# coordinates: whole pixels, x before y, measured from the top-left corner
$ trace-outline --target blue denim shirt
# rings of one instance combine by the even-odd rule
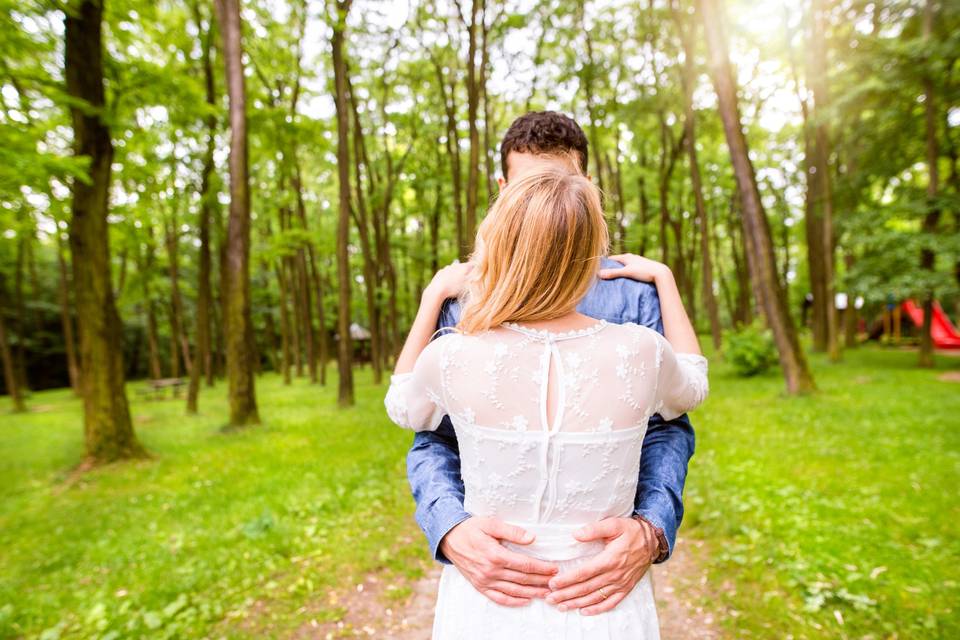
[[[455,431],[449,417],[445,416],[436,431],[417,432],[407,458],[407,475],[416,504],[416,520],[426,536],[433,555],[440,562],[450,564],[439,549],[442,538],[455,526],[471,516],[464,509],[464,487],[460,472],[460,459]],[[683,514],[682,494],[689,460],[694,452],[695,438],[693,429],[686,415],[666,422],[657,414],[650,419],[643,443],[634,513],[661,529],[668,545],[668,552],[661,562],[671,555]],[[618,324],[633,322],[663,332],[658,295],[653,285],[624,278],[611,280],[598,280],[579,304],[578,311],[588,316]],[[456,326],[461,310],[456,300],[449,300],[443,305],[437,328]],[[605,257],[601,268],[618,268],[620,264]]]

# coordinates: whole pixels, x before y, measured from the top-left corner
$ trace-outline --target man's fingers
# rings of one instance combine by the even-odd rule
[[[613,260],[621,263],[625,263],[626,259],[632,254],[618,254],[614,255],[607,256]]]
[[[483,531],[492,537],[502,540],[506,540],[518,544],[530,544],[536,537],[528,531],[519,527],[508,524],[498,519],[490,519],[482,528]]]
[[[605,519],[591,523],[574,532],[574,537],[579,541],[584,542],[601,539],[608,539],[622,534],[623,528],[619,518],[607,518]]]
[[[522,599],[543,598],[550,594],[549,589],[522,585],[516,583],[503,581],[495,581],[490,584],[489,588],[509,596]]]
[[[609,611],[614,608],[626,597],[627,593],[620,591],[610,595],[604,600],[598,604],[585,607],[580,609],[580,615],[595,615]]]
[[[602,602],[604,599],[603,595],[597,590],[589,593],[581,597],[568,600],[563,602],[558,605],[558,609],[562,611],[577,610],[590,606],[596,605]],[[605,589],[608,598],[609,598],[611,589]]]
[[[552,590],[556,591],[564,589],[573,585],[584,583],[598,576],[610,572],[614,567],[614,558],[608,557],[608,553],[602,552],[587,562],[580,566],[575,570],[556,576],[550,580],[549,586]]]
[[[547,575],[535,573],[526,573],[504,568],[494,572],[491,577],[495,579],[527,586],[537,587],[549,590],[549,581],[552,575]]]
[[[531,601],[530,599],[521,598],[517,598],[492,589],[485,589],[483,594],[496,603],[504,606],[513,607],[520,607],[528,605]]]
[[[555,575],[558,571],[558,567],[555,563],[550,563],[504,549],[498,555],[497,560],[503,567],[527,574],[539,574],[549,576]]]
[[[558,589],[554,588],[551,594],[547,597],[547,601],[552,604],[561,604],[567,601],[582,597],[597,591],[602,587],[609,593],[613,590],[612,588],[615,578],[609,574],[605,573],[584,581],[580,581],[570,586]]]

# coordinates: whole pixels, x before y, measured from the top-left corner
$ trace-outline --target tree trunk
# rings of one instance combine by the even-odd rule
[[[713,82],[718,97],[719,109],[743,207],[743,228],[751,249],[748,256],[752,280],[777,346],[788,392],[792,394],[810,392],[816,387],[797,338],[796,331],[778,280],[769,227],[763,207],[740,118],[735,81],[728,55],[721,0],[698,0],[698,5],[705,30]]]
[[[638,182],[638,201],[640,219],[639,223],[640,229],[639,254],[645,256],[647,251],[648,234],[647,227],[649,216],[649,202],[646,190],[646,179],[645,175],[647,168],[646,144],[641,143]]]
[[[14,284],[14,305],[15,313],[13,330],[17,339],[15,353],[15,367],[14,371],[18,381],[18,387],[23,394],[29,390],[29,384],[26,367],[27,351],[26,347],[28,328],[32,323],[28,322],[23,286],[26,279],[24,271],[27,250],[26,245],[26,234],[21,231],[17,243]]]
[[[78,322],[86,455],[88,463],[97,464],[146,454],[134,434],[125,388],[121,322],[114,303],[109,260],[110,255],[107,217],[113,149],[109,130],[101,118],[105,105],[102,50],[102,2],[83,0],[65,17],[65,72],[67,91],[74,101],[71,105],[75,156],[89,158],[89,181],[74,180],[72,186],[70,241]]]
[[[450,164],[453,184],[453,196],[456,238],[458,257],[462,260],[467,256],[463,251],[464,244],[462,181],[462,175],[459,148],[459,136],[457,130],[456,101],[455,84],[451,83],[448,94],[445,75],[439,62],[433,60],[437,77],[438,84],[446,115],[446,136],[445,145]]]
[[[470,148],[468,162],[467,187],[467,198],[462,255],[467,256],[472,252],[475,239],[479,181],[479,163],[480,139],[477,121],[479,107],[480,85],[476,60],[477,48],[477,27],[478,17],[482,4],[485,12],[485,0],[471,0],[470,21],[468,25],[467,87],[468,97],[468,119]]]
[[[26,410],[24,401],[16,374],[13,356],[10,349],[2,310],[6,305],[6,300],[2,300],[7,297],[6,286],[0,273],[0,302],[4,303],[0,305],[0,357],[2,361],[4,380],[6,390],[12,401],[13,411],[18,413]]]
[[[696,146],[696,118],[693,103],[693,93],[696,76],[694,64],[693,30],[688,28],[678,19],[678,29],[681,33],[684,52],[684,65],[682,79],[685,104],[685,132],[684,137],[690,168],[690,174],[700,235],[700,255],[702,262],[702,272],[701,276],[703,303],[706,308],[710,325],[713,348],[719,353],[721,346],[721,330],[718,307],[713,288],[713,267],[710,251],[710,229],[702,189],[702,184]]]
[[[324,300],[324,284],[317,267],[314,252],[312,245],[308,245],[309,266],[312,285],[316,293],[316,299],[318,323],[318,352],[319,382],[321,386],[326,386],[326,368],[328,357],[328,348],[325,307]]]
[[[179,235],[176,214],[174,214],[173,223],[166,226],[165,234],[168,256],[168,274],[170,279],[171,295],[170,305],[171,313],[171,358],[174,365],[177,360],[175,355],[179,349],[186,373],[190,374],[192,366],[189,343],[183,323],[183,304],[179,286]],[[173,378],[179,377],[178,369],[174,368]]]
[[[605,190],[603,177],[604,171],[600,149],[597,122],[599,117],[596,111],[594,89],[595,63],[593,51],[593,43],[590,31],[585,22],[585,2],[581,1],[578,5],[578,21],[584,34],[586,53],[585,67],[583,76],[585,99],[589,121],[590,148],[592,147],[594,158],[594,165],[593,172],[597,179],[597,184],[602,194]]]
[[[339,200],[337,237],[338,297],[338,370],[339,374],[338,401],[341,407],[353,406],[354,402],[354,389],[352,371],[352,344],[350,332],[351,304],[351,274],[348,251],[351,207],[350,196],[349,112],[347,97],[347,69],[344,54],[346,20],[353,0],[334,0],[337,12],[336,21],[333,27],[332,46],[335,86],[335,102],[337,117],[337,161]]]
[[[821,295],[819,314],[825,348],[832,362],[840,359],[837,315],[835,305],[834,288],[835,254],[833,236],[833,198],[829,162],[829,138],[824,114],[828,106],[826,47],[824,36],[825,24],[823,0],[812,0],[810,11],[810,37],[807,49],[808,79],[814,95],[813,132],[813,160],[812,167],[808,166],[808,181],[813,181],[812,194],[808,194],[808,202],[813,196],[807,212],[816,212],[808,226],[815,225],[818,230],[810,236],[812,241],[820,245],[810,251],[812,275],[817,261],[821,261],[816,271],[820,280],[815,287],[814,301],[817,305],[817,293]]]
[[[282,257],[278,262],[276,268],[276,272],[279,290],[279,297],[278,304],[280,309],[281,357],[281,363],[280,368],[282,372],[283,384],[288,386],[292,383],[291,370],[292,363],[289,309],[287,300],[289,296],[287,284],[282,265]]]
[[[229,162],[230,184],[230,200],[223,279],[225,302],[224,322],[225,326],[226,358],[230,412],[229,427],[240,427],[260,422],[256,400],[254,368],[255,359],[252,321],[249,264],[250,242],[250,211],[244,74],[242,58],[242,33],[239,0],[215,0],[223,43],[223,52],[229,101],[229,115],[231,136]]]
[[[939,171],[938,167],[939,149],[936,126],[937,119],[936,106],[936,96],[930,69],[924,71],[926,150],[926,159],[929,175],[927,189],[928,206],[930,208],[923,221],[923,231],[925,235],[931,236],[936,233],[941,210],[935,204],[939,189]],[[934,292],[925,292],[923,300],[923,323],[921,332],[918,365],[922,367],[934,367],[933,343],[931,332],[934,303]],[[929,41],[932,36],[933,25],[935,18],[935,0],[926,0],[923,23],[923,36],[925,41]],[[930,238],[927,238],[928,246],[921,251],[921,268],[932,272],[935,265],[935,256]]]
[[[81,391],[79,367],[77,359],[74,329],[74,322],[70,297],[70,286],[66,261],[63,252],[64,251],[62,238],[59,227],[56,232],[56,249],[58,261],[59,277],[58,296],[60,308],[61,322],[64,339],[69,379],[71,387],[75,394],[80,395]]]
[[[215,194],[211,187],[211,177],[214,171],[214,157],[217,119],[212,112],[216,107],[215,83],[212,58],[213,42],[213,26],[211,21],[202,41],[203,67],[207,105],[211,112],[205,118],[207,133],[207,144],[201,176],[200,201],[198,226],[200,243],[198,259],[199,265],[196,316],[196,343],[187,396],[187,414],[197,414],[198,400],[201,374],[212,384],[211,323],[210,319],[212,302],[210,276],[211,270],[210,225],[211,210],[215,205]],[[193,5],[198,32],[203,32],[198,2]]]

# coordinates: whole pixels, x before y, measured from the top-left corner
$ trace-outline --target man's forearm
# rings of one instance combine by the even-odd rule
[[[463,509],[464,489],[460,473],[460,460],[455,434],[449,418],[445,418],[436,431],[419,432],[415,436],[414,443],[407,456],[408,479],[416,504],[416,520],[427,538],[433,557],[442,563],[450,563],[440,550],[441,540],[453,527],[471,516]]]
[[[653,416],[644,439],[639,473],[638,486],[634,513],[661,530],[668,547],[665,554],[656,560],[661,562],[667,559],[674,549],[677,532],[683,517],[682,495],[687,473],[688,462],[694,452],[695,440],[694,431],[685,415],[667,423],[658,416]]]

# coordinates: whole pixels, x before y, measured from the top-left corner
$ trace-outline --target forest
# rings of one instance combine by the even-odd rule
[[[8,2],[3,10],[2,165],[3,237],[0,241],[0,324],[5,388],[19,409],[30,390],[69,385],[84,395],[91,461],[137,454],[122,387],[127,379],[188,379],[187,412],[196,411],[198,394],[218,377],[228,378],[231,426],[258,422],[254,376],[265,369],[323,384],[335,366],[341,406],[353,403],[352,367],[369,364],[378,383],[397,351],[424,285],[439,266],[468,257],[478,220],[496,194],[497,140],[515,116],[548,108],[575,116],[589,136],[591,174],[604,194],[614,250],[648,255],[671,265],[696,324],[720,350],[725,332],[761,322],[772,332],[789,393],[815,389],[799,338],[809,328],[811,348],[839,360],[891,300],[916,299],[931,319],[934,301],[957,304],[960,277],[958,139],[958,8],[951,3],[924,2],[692,3],[679,0],[636,2],[350,2],[116,2]],[[932,362],[930,321],[918,328],[919,365]],[[863,304],[849,314],[836,309],[836,293]]]
[[[602,192],[613,253],[634,252],[668,264],[711,361],[712,399],[692,417],[698,431],[683,529],[688,562],[676,586],[716,619],[729,638],[954,638],[960,631],[956,485],[960,480],[956,417],[960,307],[960,3],[936,0],[0,0],[0,549],[0,637],[342,637],[387,622],[358,619],[354,599],[365,584],[380,608],[408,610],[417,580],[433,575],[412,511],[402,460],[410,439],[387,426],[381,400],[424,287],[439,268],[469,258],[478,225],[497,196],[502,167],[498,143],[515,117],[551,109],[574,117],[589,139],[588,173]],[[399,585],[379,596],[374,584]]]

